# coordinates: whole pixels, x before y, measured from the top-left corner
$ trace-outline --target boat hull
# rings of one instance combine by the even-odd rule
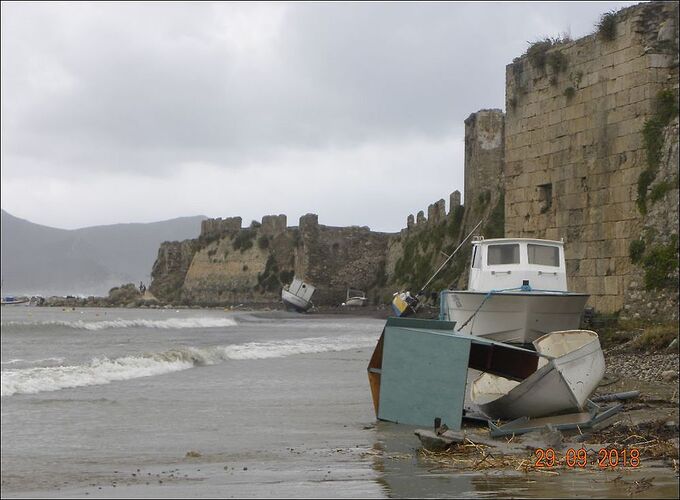
[[[501,342],[520,343],[530,343],[549,332],[578,329],[583,311],[589,295],[574,293],[521,292],[500,292],[489,295],[485,292],[455,291],[442,291],[441,300],[441,319],[455,321],[459,332],[484,337]]]
[[[286,308],[298,312],[307,312],[311,308],[312,304],[310,301],[307,301],[297,296],[285,289],[282,289],[282,300]]]
[[[355,297],[351,298],[349,298],[345,303],[346,306],[355,307],[360,307],[365,306],[368,300],[367,298]]]
[[[550,344],[559,346],[552,353],[559,355],[551,360],[543,358],[537,371],[521,382],[517,382],[486,373],[482,374],[473,384],[471,392],[472,400],[482,412],[490,418],[511,419],[522,417],[533,418],[573,411],[583,411],[586,407],[587,399],[597,387],[605,372],[605,361],[597,334],[586,330],[574,330],[563,332],[552,332],[533,343],[541,354],[551,355]],[[566,348],[559,348],[568,345],[570,336],[573,340],[573,346]],[[559,356],[565,350],[570,351]]]

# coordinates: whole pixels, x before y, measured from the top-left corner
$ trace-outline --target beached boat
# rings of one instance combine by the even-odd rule
[[[589,294],[568,292],[563,242],[559,241],[521,238],[484,239],[480,238],[472,241],[472,256],[467,290],[445,290],[440,293],[440,319],[457,322],[457,331],[489,338],[501,342],[530,343],[549,332],[578,329]]]
[[[554,331],[532,342],[540,357],[536,371],[520,382],[486,372],[474,381],[471,388],[472,402],[486,415],[491,418],[510,419],[522,417],[539,417],[573,411],[585,411],[588,398],[597,387],[605,372],[605,362],[598,336],[595,332],[587,330]]]
[[[418,298],[411,295],[410,291],[406,291],[404,292],[398,292],[394,294],[391,305],[393,313],[397,317],[404,317],[416,312],[420,305]]]
[[[290,285],[286,285],[282,290],[282,300],[287,309],[299,312],[305,312],[311,308],[312,306],[311,298],[315,290],[315,287],[295,277]]]
[[[344,306],[355,307],[359,307],[364,306],[368,303],[368,299],[364,291],[349,289],[348,287],[347,292],[347,296],[346,300],[343,304]]]

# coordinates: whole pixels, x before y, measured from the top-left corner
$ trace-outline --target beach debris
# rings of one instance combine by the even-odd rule
[[[426,450],[433,451],[439,451],[447,449],[453,444],[463,443],[465,439],[465,435],[463,433],[446,430],[440,434],[429,430],[421,429],[416,429],[414,433],[420,440],[422,445]]]
[[[491,446],[476,442],[469,438],[465,438],[463,442],[453,444],[444,450],[431,450],[421,447],[417,452],[420,459],[434,466],[429,470],[440,469],[465,469],[480,470],[510,468],[524,472],[531,470],[534,462],[530,455],[520,455],[506,454],[498,450],[491,451]]]
[[[640,396],[640,391],[635,390],[633,391],[629,391],[617,393],[608,394],[590,398],[590,401],[597,403],[598,402],[607,402],[616,400],[621,401],[627,400],[636,399]]]
[[[191,450],[186,453],[185,458],[194,458],[201,457],[202,455],[200,452]]]
[[[551,429],[558,430],[576,430],[589,429],[605,421],[623,409],[623,404],[618,404],[608,408],[603,408],[589,401],[589,412],[582,412],[550,416],[531,419],[527,417],[521,417],[516,419],[501,426],[497,425],[493,421],[489,420],[490,436],[496,437],[525,434],[532,431],[539,431],[549,425]]]
[[[563,441],[563,435],[553,424],[546,424],[544,427],[530,431],[522,436],[522,442],[526,447],[531,449],[548,447],[556,449],[562,445]]]
[[[633,481],[632,485],[627,488],[627,493],[631,496],[646,490],[652,486],[652,483],[655,478],[653,477],[648,478],[646,477],[641,478],[641,479]]]

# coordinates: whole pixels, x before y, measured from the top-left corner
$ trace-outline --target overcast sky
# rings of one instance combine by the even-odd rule
[[[242,216],[245,224],[266,214],[287,213],[289,225],[296,225],[300,215],[314,211],[324,225],[367,225],[378,231],[397,231],[405,226],[407,216],[444,197],[457,189],[463,192],[464,118],[483,108],[504,108],[505,66],[539,38],[567,33],[574,39],[592,33],[602,13],[638,2],[476,3],[109,3],[3,2],[1,16],[1,141],[1,204],[10,214],[46,225],[69,228],[124,222],[149,222],[190,215],[215,217]]]

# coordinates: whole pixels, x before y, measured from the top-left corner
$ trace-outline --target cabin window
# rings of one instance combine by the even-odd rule
[[[519,244],[504,244],[500,245],[490,245],[488,248],[488,253],[487,264],[490,265],[517,264],[520,262],[519,255]]]
[[[472,267],[477,269],[481,268],[481,251],[480,249],[476,244],[473,248]]]
[[[528,260],[529,264],[533,264],[549,266],[559,267],[559,247],[533,244],[528,244]]]

